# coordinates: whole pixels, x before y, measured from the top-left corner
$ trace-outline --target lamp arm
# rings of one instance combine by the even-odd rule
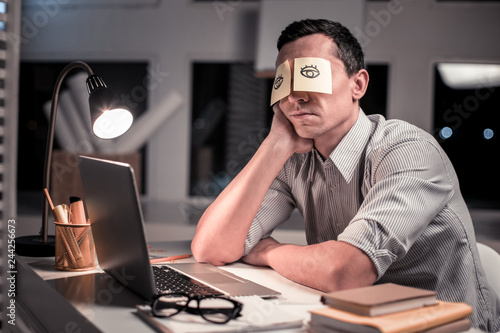
[[[44,168],[44,176],[43,187],[50,191],[50,185],[51,167],[53,146],[55,125],[60,88],[65,77],[70,71],[76,68],[80,68],[86,71],[88,76],[95,75],[89,65],[81,61],[76,61],[67,65],[60,73],[55,84],[52,97],[50,117],[48,134],[46,144],[46,150]],[[48,238],[48,224],[49,204],[43,196],[43,205],[42,226],[40,231],[40,235],[43,242],[46,242]]]

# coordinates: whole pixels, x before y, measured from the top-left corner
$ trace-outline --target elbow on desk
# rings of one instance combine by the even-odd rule
[[[192,250],[193,256],[195,260],[201,263],[206,263],[217,266],[222,266],[233,262],[239,259],[234,260],[223,258],[219,256],[212,256],[208,254],[203,252],[199,253]]]
[[[232,251],[224,246],[222,247],[216,246],[218,245],[204,243],[196,239],[195,236],[191,245],[191,251],[194,257],[198,262],[207,263],[218,266],[220,266],[237,261],[242,257],[243,253],[241,250],[241,256],[238,251]]]

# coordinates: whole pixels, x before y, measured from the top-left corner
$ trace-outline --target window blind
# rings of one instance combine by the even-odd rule
[[[19,53],[20,49],[20,16],[21,6],[20,1],[10,0],[0,0],[0,218],[4,221],[14,218],[16,213],[16,176],[17,136],[18,126],[17,122],[18,108]],[[5,222],[1,225],[5,226]]]
[[[7,236],[11,233],[15,234],[15,228],[8,229],[8,221],[16,222],[16,184],[17,170],[16,166],[17,160],[18,102],[19,58],[20,45],[21,1],[17,0],[0,0],[0,220],[0,268],[1,272],[6,272],[8,253],[12,254],[8,247]],[[0,307],[2,312],[6,312],[6,304],[7,288],[7,280],[0,282],[1,290]],[[2,325],[5,329],[8,325],[5,314],[1,314],[4,321]]]

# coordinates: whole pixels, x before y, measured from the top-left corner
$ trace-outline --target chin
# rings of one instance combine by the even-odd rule
[[[308,132],[301,131],[297,132],[297,135],[302,138],[305,139],[314,139],[318,136],[316,135],[315,135],[309,132]]]
[[[305,139],[314,139],[324,133],[323,128],[322,128],[320,123],[297,123],[293,124],[292,122],[292,124],[298,136]]]
[[[294,126],[295,130],[298,136],[304,139],[315,139],[318,135],[314,132],[312,128],[302,127],[297,128],[297,126]]]

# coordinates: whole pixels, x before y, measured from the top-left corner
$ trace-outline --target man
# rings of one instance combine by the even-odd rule
[[[331,64],[331,93],[292,90],[273,106],[274,116],[270,132],[251,160],[211,205],[200,219],[192,246],[192,253],[198,261],[221,265],[241,259],[249,264],[269,266],[291,280],[324,291],[330,291],[390,282],[438,291],[438,299],[469,303],[474,310],[471,320],[474,327],[487,331],[500,330],[500,302],[488,285],[479,259],[471,219],[459,189],[458,179],[450,162],[438,143],[427,133],[405,122],[385,119],[381,116],[366,116],[360,108],[359,101],[366,91],[369,77],[364,67],[363,53],[358,42],[344,26],[325,20],[306,20],[292,23],[282,33],[278,41],[278,54],[276,65],[286,64],[293,73],[296,59],[322,58]],[[304,217],[307,246],[280,244],[270,236],[275,227],[287,220],[295,207]],[[301,79],[294,75],[292,82]]]

